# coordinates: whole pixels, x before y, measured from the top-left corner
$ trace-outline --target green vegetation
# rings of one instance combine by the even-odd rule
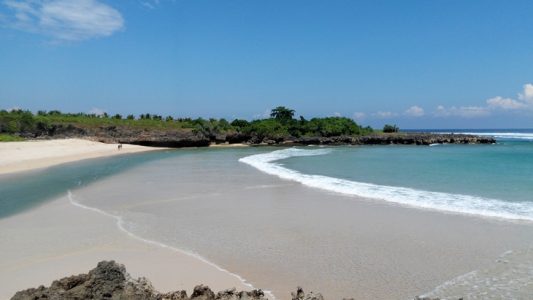
[[[25,139],[19,136],[12,135],[6,134],[0,134],[0,142],[7,142],[22,141]]]
[[[12,137],[33,137],[45,135],[54,135],[58,128],[74,129],[79,128],[87,130],[103,128],[120,128],[127,129],[188,131],[210,137],[220,134],[231,133],[240,134],[261,139],[281,139],[289,137],[328,137],[344,135],[365,135],[373,132],[372,128],[361,126],[351,119],[342,117],[313,118],[307,121],[304,117],[294,118],[295,110],[280,106],[273,109],[270,118],[250,121],[238,119],[232,121],[231,123],[224,119],[182,118],[149,114],[142,114],[137,118],[133,115],[123,116],[119,114],[111,116],[105,113],[101,115],[80,113],[63,113],[57,110],[49,111],[40,111],[35,114],[29,111],[19,110],[0,110],[0,134],[8,135]]]
[[[300,116],[299,120],[294,119],[294,110],[279,106],[272,110],[270,119],[262,119],[249,122],[245,120],[235,120],[230,124],[239,132],[250,135],[255,135],[259,138],[265,138],[278,139],[289,136],[298,137],[328,137],[346,135],[365,135],[373,132],[372,128],[368,127],[362,127],[351,119],[343,117],[337,117],[315,118],[308,120]]]
[[[271,110],[271,112],[270,116],[276,120],[277,121],[283,124],[287,124],[289,122],[293,119],[294,114],[295,110],[289,109],[283,106],[279,106]]]
[[[395,125],[392,125],[386,124],[383,129],[383,132],[386,133],[395,133],[399,132],[399,127]]]

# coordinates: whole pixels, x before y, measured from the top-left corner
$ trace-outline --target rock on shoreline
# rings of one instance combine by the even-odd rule
[[[54,281],[49,288],[42,286],[17,292],[11,299],[16,300],[36,300],[45,299],[49,300],[70,299],[100,299],[157,300],[266,300],[263,290],[238,291],[234,289],[226,290],[215,294],[209,287],[202,285],[196,286],[190,298],[185,290],[166,293],[160,293],[154,289],[150,281],[145,278],[133,279],[126,271],[125,266],[112,261],[102,261],[87,274],[83,274],[67,277]],[[296,292],[292,292],[292,300],[325,300],[320,293],[304,293],[303,289],[298,287]],[[420,298],[415,299],[426,300],[437,300],[439,299]]]

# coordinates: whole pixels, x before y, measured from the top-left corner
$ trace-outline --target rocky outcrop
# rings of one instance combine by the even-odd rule
[[[421,133],[398,133],[394,134],[381,134],[362,136],[346,136],[324,137],[304,137],[284,140],[281,144],[290,145],[387,145],[391,144],[410,145],[452,144],[491,144],[496,142],[494,138],[490,137],[460,134],[443,134]]]
[[[385,145],[392,144],[415,145],[446,144],[486,144],[495,143],[495,139],[491,137],[460,134],[408,133],[374,134],[362,136],[334,136],[330,137],[314,136],[292,137],[293,136],[270,137],[261,136],[255,133],[226,132],[222,133],[209,133],[188,128],[174,129],[160,129],[154,128],[149,130],[141,128],[120,126],[77,127],[70,124],[58,124],[41,129],[37,128],[35,132],[20,134],[26,138],[71,138],[75,137],[89,139],[107,143],[117,143],[134,144],[146,146],[167,147],[177,148],[182,147],[200,147],[207,146],[213,143],[220,144],[226,143],[228,144],[243,143],[251,145]]]
[[[212,138],[204,135],[204,134],[195,132],[191,130],[155,130],[133,129],[121,127],[110,126],[91,130],[88,134],[98,141],[108,143],[119,143],[158,147],[170,147],[174,148],[187,147],[201,147],[210,145]]]
[[[83,274],[67,277],[53,282],[50,287],[41,286],[37,288],[32,288],[18,292],[10,299],[15,300],[31,300],[46,299],[50,300],[69,299],[115,299],[148,300],[266,300],[264,294],[261,290],[245,291],[238,292],[234,289],[228,290],[215,294],[209,287],[201,285],[195,287],[193,292],[189,298],[186,291],[179,291],[167,293],[160,293],[154,289],[150,282],[146,278],[133,279],[126,271],[124,266],[113,261],[101,261],[97,266],[87,274]]]
[[[50,287],[41,286],[17,292],[10,300],[55,300],[72,299],[80,300],[84,299],[137,300],[266,300],[264,292],[258,289],[250,291],[237,291],[233,288],[215,294],[208,286],[200,285],[195,287],[190,297],[185,290],[166,293],[160,293],[154,289],[151,283],[146,278],[133,279],[126,271],[125,266],[112,261],[103,261],[87,274],[83,274],[67,277],[53,282]],[[291,293],[291,300],[325,300],[320,293],[306,293],[299,286],[295,292]],[[440,300],[436,298],[422,298],[416,297],[415,300]],[[350,298],[345,300],[354,300]]]
[[[291,292],[292,300],[324,300],[323,296],[319,293],[315,293],[311,292],[307,294],[306,295],[301,287],[297,287],[297,291],[292,293]]]

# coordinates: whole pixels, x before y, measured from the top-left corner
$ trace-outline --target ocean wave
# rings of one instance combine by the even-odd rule
[[[160,242],[144,238],[137,235],[126,229],[124,220],[122,216],[112,214],[103,210],[85,205],[78,202],[74,200],[72,192],[69,190],[67,196],[71,204],[75,206],[80,208],[98,213],[111,218],[115,220],[118,229],[124,233],[131,238],[150,245],[171,250],[178,253],[184,254],[188,256],[192,257],[222,272],[234,277],[242,283],[242,284],[250,289],[255,289],[255,287],[245,279],[239,275],[231,272],[206,259],[199,254],[174,247],[168,245]],[[265,295],[269,296],[270,298],[275,300],[276,298],[271,291],[264,290]]]
[[[508,132],[455,132],[452,131],[448,132],[434,132],[437,133],[443,133],[452,134],[450,133],[459,134],[475,135],[482,136],[490,136],[499,139],[521,140],[533,141],[533,133]]]
[[[285,167],[277,161],[292,157],[324,155],[331,153],[331,149],[325,149],[307,150],[295,148],[290,148],[262,154],[251,155],[238,160],[247,164],[265,173],[276,176],[282,179],[295,181],[307,186],[348,195],[358,196],[366,198],[377,199],[413,207],[474,215],[512,220],[522,220],[533,221],[533,207],[532,203],[512,202],[507,202],[495,199],[459,194],[426,191],[403,187],[389,186],[366,183],[319,175],[305,174]]]
[[[509,250],[502,254],[491,264],[481,270],[476,270],[457,277],[445,282],[421,297],[447,299],[487,299],[489,294],[491,299],[530,299],[533,292],[533,287],[530,282],[533,282],[533,248],[529,248],[516,251]]]

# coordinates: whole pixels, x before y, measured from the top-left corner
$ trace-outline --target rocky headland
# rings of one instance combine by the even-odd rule
[[[49,288],[42,286],[17,292],[10,300],[36,300],[45,299],[49,300],[70,299],[101,299],[156,300],[266,300],[265,293],[260,289],[249,291],[238,291],[231,289],[215,293],[208,287],[203,285],[196,286],[189,297],[185,290],[163,293],[156,291],[148,279],[144,278],[133,279],[126,271],[125,266],[112,261],[102,261],[93,269],[86,274],[75,275],[54,281]],[[295,292],[291,293],[291,300],[325,300],[320,293],[306,293],[299,286]],[[439,300],[427,298],[416,297],[415,300]]]
[[[191,130],[163,130],[151,129],[151,130],[120,127],[116,126],[104,126],[93,128],[86,128],[69,125],[59,125],[42,132],[29,132],[21,136],[31,139],[83,138],[106,143],[120,143],[159,147],[202,147],[214,144],[237,144],[260,145],[386,145],[390,144],[413,145],[452,144],[491,144],[496,142],[493,137],[461,134],[409,133],[375,133],[367,135],[346,135],[325,137],[321,136],[310,136],[294,137],[290,136],[272,137],[266,137],[256,134],[234,132],[214,134],[208,134]]]

